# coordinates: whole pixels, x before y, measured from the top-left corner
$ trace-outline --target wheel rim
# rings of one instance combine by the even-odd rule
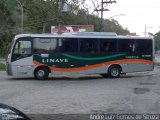
[[[112,68],[111,73],[112,76],[118,76],[119,74],[119,69],[115,68]]]
[[[37,76],[40,78],[44,77],[45,73],[45,71],[44,70],[40,70],[37,72]]]

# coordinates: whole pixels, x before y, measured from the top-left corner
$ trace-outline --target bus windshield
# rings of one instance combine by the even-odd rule
[[[31,50],[32,52],[31,47],[31,41],[19,40],[15,43],[13,50],[13,54],[12,52],[13,56],[12,54],[13,58],[12,61],[13,59],[13,61],[18,59],[30,56],[32,54]]]

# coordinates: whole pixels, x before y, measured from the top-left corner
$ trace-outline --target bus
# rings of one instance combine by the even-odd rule
[[[8,56],[6,66],[8,75],[18,77],[34,77],[41,80],[47,79],[50,75],[54,76],[55,75],[84,74],[101,74],[104,78],[108,76],[114,78],[118,78],[122,74],[137,72],[152,71],[154,68],[154,42],[153,38],[149,37],[129,36],[121,36],[111,32],[78,32],[74,33],[64,33],[60,35],[58,34],[24,34],[16,35],[13,39],[9,55]]]

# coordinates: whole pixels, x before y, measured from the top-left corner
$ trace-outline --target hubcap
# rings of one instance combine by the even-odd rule
[[[39,70],[37,74],[39,77],[43,77],[45,74],[44,70]]]
[[[119,72],[120,71],[116,68],[113,68],[111,71],[112,76],[118,76]]]

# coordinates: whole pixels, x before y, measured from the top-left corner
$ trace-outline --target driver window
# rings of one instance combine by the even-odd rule
[[[28,40],[24,41],[26,40],[18,40],[15,45],[14,48],[12,58],[11,60],[12,62],[17,60],[20,59],[28,57],[32,55],[31,41],[26,41]]]
[[[25,54],[26,55],[31,54],[31,42],[29,41],[18,41],[15,46],[14,53],[15,54],[21,54],[19,55]]]

